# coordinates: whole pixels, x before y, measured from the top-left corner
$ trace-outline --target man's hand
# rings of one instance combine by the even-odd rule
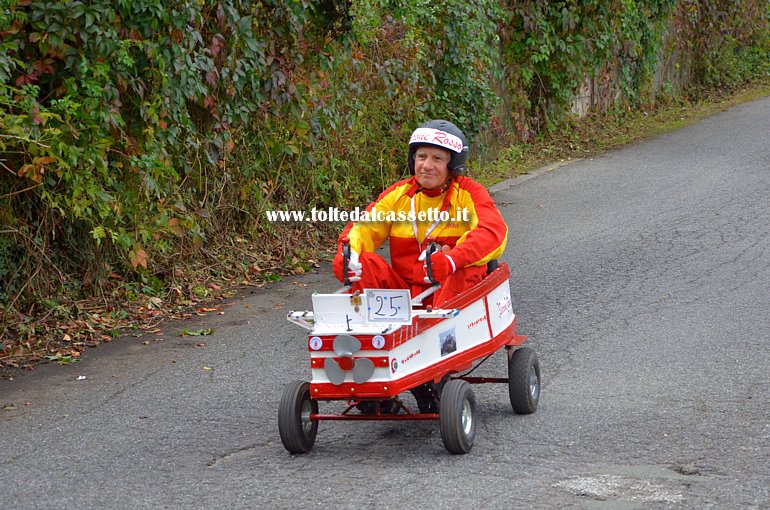
[[[456,267],[452,258],[442,250],[434,252],[431,256],[431,270],[434,280],[441,284],[445,281],[447,277],[456,271]],[[425,283],[432,283],[427,274],[427,264],[423,264],[423,270],[425,275],[424,278]],[[426,257],[426,251],[423,251],[418,259],[418,260],[425,261]]]
[[[361,280],[362,269],[362,265],[359,261],[359,255],[356,251],[350,250],[350,256],[348,266],[348,271],[349,281],[354,282]]]

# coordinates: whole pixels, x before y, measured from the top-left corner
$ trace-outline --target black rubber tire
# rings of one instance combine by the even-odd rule
[[[517,414],[530,414],[536,411],[540,397],[540,367],[537,355],[533,349],[526,347],[515,350],[509,360],[509,394],[512,407]]]
[[[470,384],[465,381],[457,379],[448,381],[443,387],[441,395],[439,417],[441,436],[445,447],[451,454],[465,454],[471,451],[475,437],[476,425],[476,404],[475,397]]]
[[[318,421],[310,421],[307,415],[311,413],[318,413],[318,402],[310,398],[310,383],[303,381],[294,381],[285,387],[279,406],[278,421],[280,437],[285,448],[293,454],[306,453],[312,450],[317,435]]]

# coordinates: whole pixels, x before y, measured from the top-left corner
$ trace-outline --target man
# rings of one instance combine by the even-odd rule
[[[413,177],[395,183],[381,193],[377,200],[367,207],[367,211],[375,216],[373,221],[361,221],[347,225],[340,236],[338,253],[334,261],[335,276],[344,282],[342,240],[348,237],[351,251],[348,273],[355,289],[374,288],[410,288],[413,297],[430,286],[425,261],[428,238],[435,238],[442,248],[431,255],[432,276],[442,286],[433,296],[432,304],[439,306],[481,280],[485,274],[488,261],[501,257],[507,241],[507,227],[486,188],[464,175],[469,149],[466,137],[458,127],[446,120],[433,120],[419,126],[412,134],[409,142],[408,165]],[[386,240],[390,241],[391,265],[374,251]]]
[[[428,239],[435,238],[442,248],[431,255],[431,273],[442,287],[432,296],[432,304],[439,306],[481,280],[485,274],[488,261],[501,257],[507,241],[507,226],[486,189],[463,174],[468,157],[469,147],[465,136],[457,126],[445,120],[432,120],[418,127],[412,134],[409,142],[408,165],[413,177],[397,182],[381,193],[377,200],[367,207],[368,212],[386,219],[348,224],[340,235],[338,252],[334,262],[335,275],[343,282],[346,269],[355,289],[374,288],[409,288],[413,297],[430,286],[425,262]],[[429,382],[411,390],[422,413],[438,413],[442,383]],[[392,266],[374,251],[385,241],[389,241]],[[343,268],[342,243],[345,238],[349,239],[351,254],[348,268]],[[398,413],[398,408],[391,399],[379,403],[382,413]],[[372,400],[357,405],[364,415],[374,413],[377,405]],[[453,217],[445,220],[435,218],[442,212]]]

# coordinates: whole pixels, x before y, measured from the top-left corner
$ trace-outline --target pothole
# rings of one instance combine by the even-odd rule
[[[685,498],[680,492],[685,488],[680,484],[665,480],[643,479],[611,474],[603,474],[592,476],[581,476],[558,482],[553,486],[577,496],[589,498],[600,501],[620,501],[643,502],[674,503],[682,502]]]
[[[577,496],[597,501],[636,503],[656,502],[661,503],[677,503],[684,500],[684,494],[693,484],[708,478],[699,467],[691,463],[670,466],[658,465],[615,465],[595,466],[593,474],[578,476],[558,482],[553,486]]]
[[[206,464],[207,467],[212,468],[218,467],[227,462],[237,461],[244,461],[253,458],[257,455],[257,451],[265,448],[272,447],[271,443],[266,444],[246,446],[232,451],[217,455],[208,462]]]
[[[676,465],[671,467],[671,470],[682,475],[691,476],[697,476],[702,474],[701,470],[697,467],[693,465]]]

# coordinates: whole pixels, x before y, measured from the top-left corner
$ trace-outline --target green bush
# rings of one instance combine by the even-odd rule
[[[495,140],[524,140],[555,127],[570,110],[572,98],[587,77],[615,76],[624,106],[635,107],[652,101],[654,70],[662,53],[677,47],[689,56],[693,83],[733,85],[768,72],[768,0],[674,0],[506,1],[350,0],[345,2],[290,0],[239,1],[141,0],[0,0],[0,297],[4,307],[30,309],[55,294],[90,296],[115,274],[156,296],[182,259],[196,257],[225,238],[248,234],[258,240],[280,235],[279,228],[264,221],[266,209],[363,206],[384,187],[406,173],[406,141],[412,129],[427,118],[444,117],[456,122],[476,141],[485,140],[483,147],[499,147]]]

